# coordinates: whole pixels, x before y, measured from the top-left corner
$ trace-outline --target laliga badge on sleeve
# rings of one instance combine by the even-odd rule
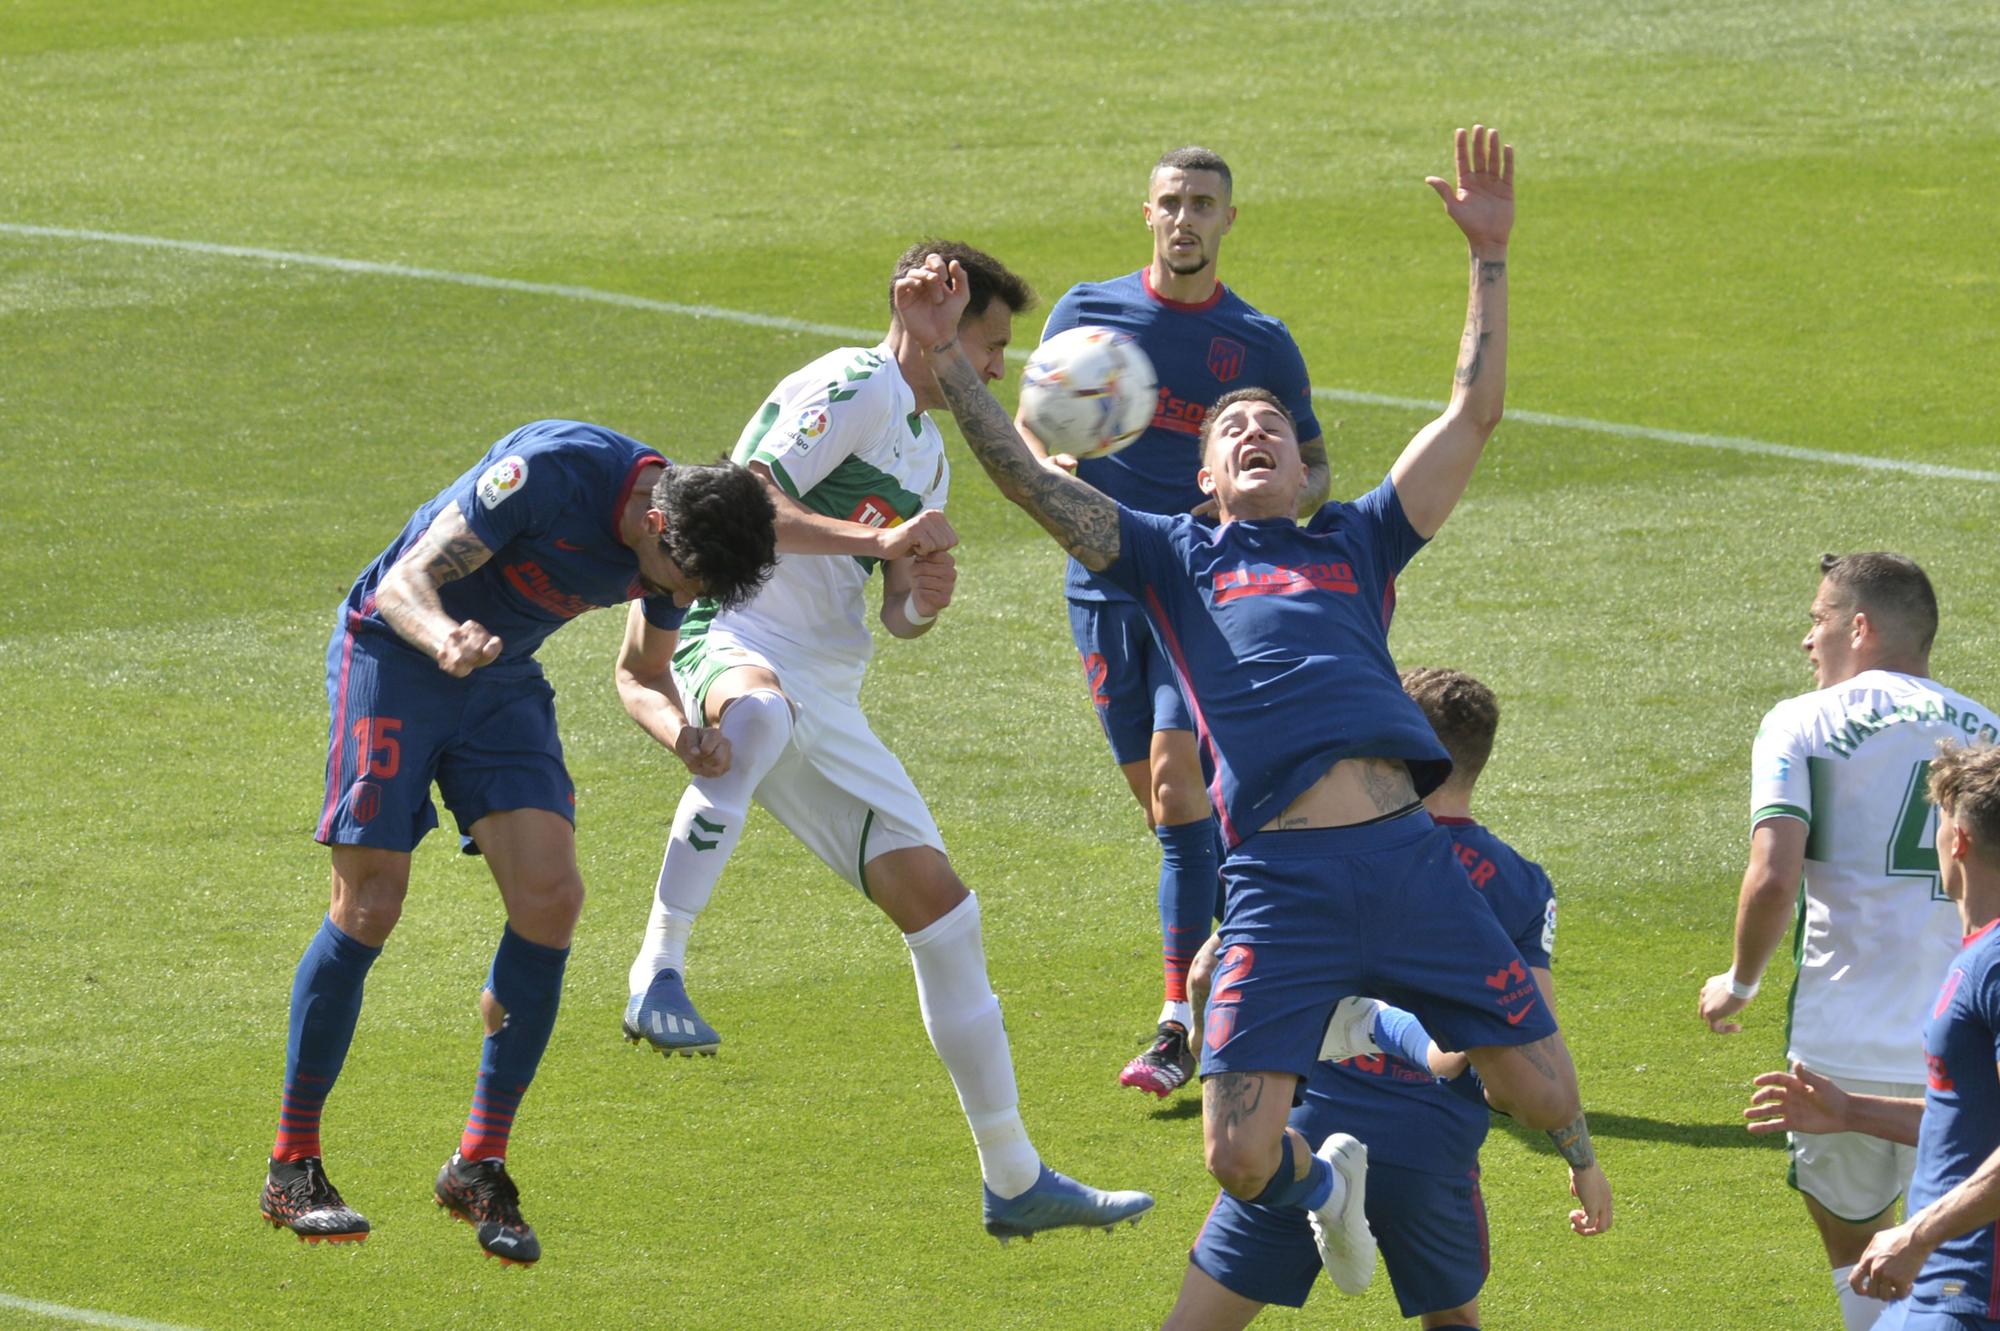
[[[475,489],[482,507],[490,510],[521,488],[525,482],[528,470],[526,461],[518,455],[510,455],[494,463],[481,476]]]

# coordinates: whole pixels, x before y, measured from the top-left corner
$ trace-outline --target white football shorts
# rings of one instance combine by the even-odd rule
[[[1916,1148],[1854,1132],[1831,1134],[1787,1134],[1792,1161],[1788,1181],[1837,1217],[1858,1224],[1879,1216],[1907,1191],[1916,1163]],[[1921,1099],[1926,1091],[1922,1085],[1833,1077],[1834,1084],[1851,1093]]]
[[[794,725],[788,748],[756,788],[755,800],[838,875],[867,895],[864,865],[882,854],[921,845],[945,852],[936,822],[899,761],[873,733],[861,708],[850,699],[820,687],[809,670],[786,671],[755,648],[711,627],[692,661],[675,663],[676,682],[691,711],[700,706],[709,685],[725,670],[740,666],[762,667],[777,677],[791,703]]]

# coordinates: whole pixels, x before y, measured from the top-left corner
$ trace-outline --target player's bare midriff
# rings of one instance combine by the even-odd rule
[[[1399,759],[1362,757],[1341,759],[1259,831],[1294,830],[1343,827],[1369,822],[1408,809],[1418,800],[1407,766]]]

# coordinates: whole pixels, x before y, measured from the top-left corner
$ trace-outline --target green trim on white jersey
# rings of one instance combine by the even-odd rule
[[[1790,1013],[1790,1055],[1835,1076],[1901,1083],[1923,1081],[1922,1030],[1938,977],[1960,945],[1957,913],[1938,890],[1934,811],[1923,796],[1929,760],[1941,739],[1972,741],[1994,734],[1993,711],[1926,678],[1869,670],[1840,685],[1786,700],[1767,713],[1753,747],[1752,822],[1774,816],[1800,817],[1808,825],[1797,940],[1797,980]]]

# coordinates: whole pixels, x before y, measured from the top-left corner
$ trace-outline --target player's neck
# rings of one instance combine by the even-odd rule
[[[1216,263],[1211,262],[1196,272],[1187,274],[1175,274],[1156,255],[1147,269],[1147,285],[1154,295],[1175,304],[1196,305],[1205,304],[1214,296],[1219,283]]]
[[[1991,869],[1977,858],[1970,858],[1963,865],[1962,892],[1958,904],[1963,934],[1969,935],[2000,918],[2000,870]]]
[[[1471,790],[1459,789],[1449,782],[1424,797],[1423,803],[1427,812],[1434,818],[1452,818],[1472,821],[1471,807]]]
[[[1854,671],[1839,682],[1845,683],[1862,673],[1877,671],[1895,673],[1918,678],[1928,679],[1930,666],[1927,654],[1916,654],[1883,652],[1866,656],[1858,659]]]
[[[922,349],[915,338],[908,334],[899,321],[893,321],[885,340],[906,384],[911,389],[917,412],[928,412],[946,406],[933,372],[925,360]]]

